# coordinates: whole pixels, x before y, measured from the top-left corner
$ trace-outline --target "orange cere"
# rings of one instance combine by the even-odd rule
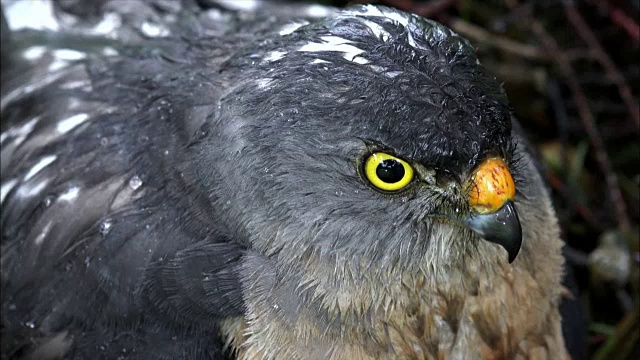
[[[510,172],[502,159],[496,158],[489,158],[481,163],[475,170],[471,176],[469,190],[469,204],[474,212],[481,214],[486,214],[498,211],[503,205],[506,202],[514,199],[515,193],[515,184]]]

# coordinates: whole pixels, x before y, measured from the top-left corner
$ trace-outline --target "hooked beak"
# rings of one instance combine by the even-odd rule
[[[472,213],[464,220],[464,224],[478,234],[485,240],[501,245],[507,251],[509,264],[513,262],[518,254],[522,243],[522,231],[518,216],[512,201],[508,201],[496,212],[484,214],[476,214]]]
[[[513,202],[515,195],[515,184],[511,175],[504,162],[497,158],[490,158],[481,163],[470,178],[469,203],[472,211],[463,221],[466,226],[478,234],[487,241],[500,245],[507,251],[509,263],[513,262],[518,254],[522,243],[522,228]]]

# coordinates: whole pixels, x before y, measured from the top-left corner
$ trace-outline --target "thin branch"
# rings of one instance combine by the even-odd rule
[[[614,81],[618,88],[621,97],[628,111],[635,123],[637,128],[640,128],[640,111],[637,104],[634,100],[630,89],[621,73],[615,64],[604,50],[593,32],[586,23],[583,18],[573,4],[569,2],[563,2],[566,15],[568,19],[581,37],[589,47],[595,59],[601,64],[608,76]]]
[[[474,39],[478,42],[492,46],[514,55],[531,60],[542,60],[549,59],[547,55],[535,46],[520,43],[507,38],[492,34],[483,28],[465,21],[459,18],[453,18],[448,24],[452,29],[468,38]]]
[[[620,9],[615,8],[610,11],[610,16],[613,22],[627,31],[628,34],[636,41],[640,40],[640,28],[636,22],[632,18],[628,16]]]
[[[589,108],[586,96],[576,78],[575,73],[569,61],[559,47],[556,40],[546,31],[540,22],[530,18],[530,25],[532,30],[538,37],[551,56],[553,57],[564,77],[566,78],[567,84],[571,90],[574,102],[576,104],[578,113],[595,153],[597,161],[605,177],[611,200],[614,206],[619,229],[622,234],[628,235],[630,232],[630,221],[618,182],[617,178],[606,150],[601,136],[595,124],[595,120]]]
[[[637,42],[640,38],[640,26],[634,20],[634,19],[625,14],[622,10],[613,6],[605,1],[600,0],[590,1],[591,4],[596,6],[600,10],[606,12],[609,16],[612,22],[619,27],[625,30],[630,37]]]
[[[589,264],[588,258],[588,254],[576,249],[569,246],[565,244],[563,251],[565,256],[572,265],[576,266],[587,267]]]

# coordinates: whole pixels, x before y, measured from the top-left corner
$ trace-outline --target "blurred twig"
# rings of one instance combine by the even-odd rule
[[[591,2],[591,3],[597,7],[602,11],[608,13],[611,20],[615,24],[626,31],[629,36],[633,38],[637,42],[640,38],[640,26],[630,17],[625,14],[622,10],[611,5],[607,1],[596,0]]]
[[[495,47],[508,53],[531,60],[549,59],[547,55],[535,46],[520,43],[505,37],[495,35],[478,26],[472,24],[459,18],[455,18],[450,21],[448,25],[455,31],[466,37],[470,38],[487,45]]]
[[[637,308],[632,311],[627,313],[618,325],[614,334],[608,337],[609,338],[593,357],[594,360],[621,359],[629,358],[633,352],[633,347],[637,345],[640,338],[638,329],[639,327],[639,314]]]
[[[634,100],[630,89],[621,73],[615,64],[604,50],[593,32],[585,22],[583,18],[573,4],[569,2],[564,2],[564,7],[567,18],[574,27],[580,36],[587,44],[594,57],[602,66],[607,74],[617,85],[620,95],[637,127],[640,128],[640,113],[637,105]]]
[[[588,266],[588,255],[583,252],[573,248],[567,245],[566,244],[563,251],[565,255],[572,265],[586,267]]]
[[[580,85],[577,80],[575,73],[569,61],[558,45],[557,41],[547,32],[541,23],[530,17],[529,22],[531,29],[537,36],[550,55],[554,59],[572,92],[573,99],[584,128],[588,135],[590,142],[593,147],[599,165],[605,177],[610,196],[616,211],[619,230],[623,234],[628,234],[630,230],[630,221],[618,182],[617,177],[614,171],[601,136],[595,124],[595,120],[589,108],[587,99]]]

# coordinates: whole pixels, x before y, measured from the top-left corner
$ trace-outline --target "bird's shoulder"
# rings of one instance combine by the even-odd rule
[[[192,149],[202,135],[207,118],[215,109],[217,99],[225,84],[207,82],[201,71],[217,71],[215,56],[234,46],[229,40],[212,38],[216,51],[194,46],[188,37],[162,38],[84,37],[68,31],[38,31],[23,30],[12,33],[10,55],[16,61],[3,71],[2,122],[2,253],[3,333],[3,353],[33,353],[43,357],[72,346],[77,357],[93,354],[113,358],[137,351],[140,358],[203,358],[221,356],[221,347],[212,346],[211,326],[222,319],[241,313],[242,300],[235,267],[246,247],[220,225],[193,168]],[[209,66],[194,66],[196,53],[208,51]]]

